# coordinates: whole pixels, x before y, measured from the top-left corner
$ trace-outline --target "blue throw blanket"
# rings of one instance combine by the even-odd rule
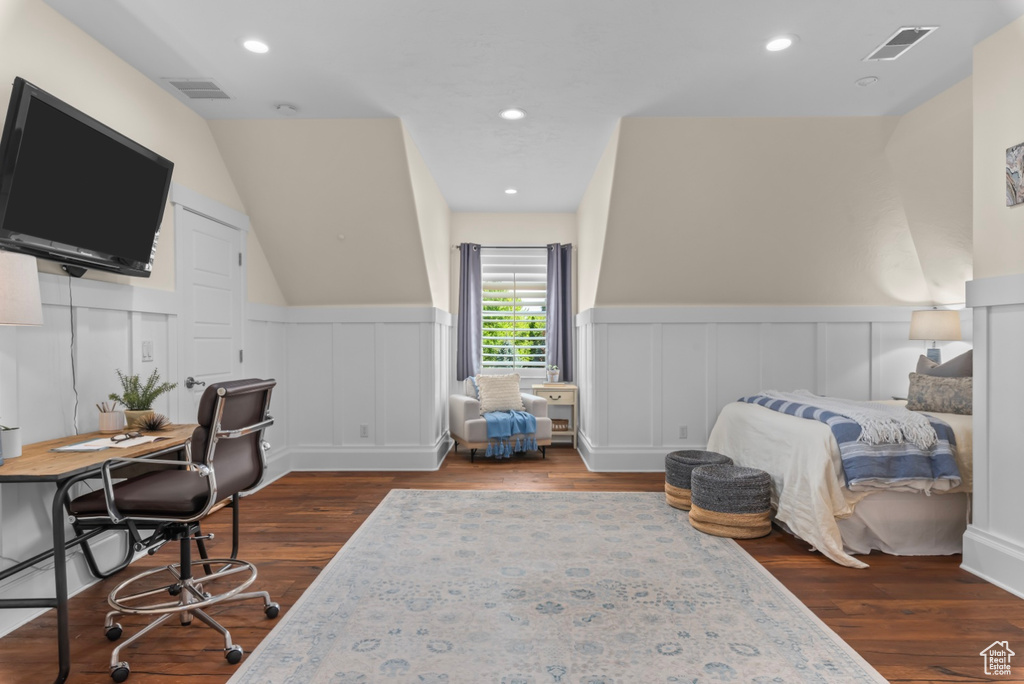
[[[927,417],[937,436],[937,443],[929,449],[923,449],[912,443],[886,444],[870,444],[860,441],[861,427],[857,422],[845,416],[810,405],[757,395],[739,400],[793,416],[819,421],[828,425],[838,444],[847,485],[850,489],[898,484],[902,482],[923,481],[921,488],[927,493],[937,480],[948,480],[950,489],[961,484],[961,476],[953,453],[956,443],[952,428],[946,423],[932,416]]]
[[[536,418],[532,414],[521,411],[499,411],[484,413],[487,424],[488,445],[485,456],[500,458],[510,458],[512,453],[539,449],[535,438],[536,428]],[[514,434],[516,436],[515,443],[511,439]]]

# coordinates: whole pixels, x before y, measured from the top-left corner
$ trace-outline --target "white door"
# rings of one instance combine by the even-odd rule
[[[195,419],[199,399],[206,385],[215,382],[240,378],[242,369],[243,278],[241,261],[242,239],[241,231],[183,208],[176,212],[177,256],[182,262],[177,270],[181,277],[178,287],[181,292],[182,360],[179,382],[181,402],[180,413],[182,421],[190,422]],[[187,388],[187,378],[193,378],[195,385]]]

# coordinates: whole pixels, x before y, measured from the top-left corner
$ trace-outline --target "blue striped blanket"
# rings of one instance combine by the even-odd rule
[[[740,401],[759,405],[781,413],[817,421],[828,425],[838,444],[847,485],[851,489],[862,489],[914,483],[927,493],[938,481],[947,480],[949,489],[961,484],[961,478],[954,454],[956,442],[952,427],[931,415],[927,417],[937,436],[937,443],[929,449],[922,449],[913,443],[885,444],[869,444],[860,440],[862,426],[850,418],[815,406],[759,395],[741,398]]]
[[[525,411],[497,411],[484,413],[487,424],[488,447],[485,453],[485,457],[510,458],[512,453],[539,449],[535,438],[536,428],[536,417]],[[515,442],[511,441],[514,434],[516,437]]]

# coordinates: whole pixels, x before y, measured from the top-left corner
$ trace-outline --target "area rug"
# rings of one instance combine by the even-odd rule
[[[625,684],[731,682],[885,682],[885,680],[733,541],[705,535],[690,527],[685,512],[669,507],[660,493],[612,493],[396,490],[391,492],[229,681],[234,684],[341,684],[374,682],[540,684]]]

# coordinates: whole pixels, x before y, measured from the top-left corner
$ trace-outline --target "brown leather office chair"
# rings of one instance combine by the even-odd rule
[[[244,592],[258,577],[255,565],[237,558],[238,538],[238,504],[241,493],[255,488],[262,479],[266,466],[264,430],[274,422],[268,410],[275,380],[249,379],[211,384],[205,391],[198,406],[197,427],[187,448],[186,463],[175,460],[147,460],[166,468],[114,483],[114,469],[137,461],[121,458],[108,459],[102,468],[103,488],[70,501],[69,510],[77,526],[142,523],[157,528],[145,544],[151,554],[169,541],[179,541],[180,562],[143,572],[119,584],[107,598],[112,609],[105,618],[106,637],[114,642],[122,636],[122,626],[114,621],[119,614],[157,615],[156,619],[112,650],[111,675],[115,682],[124,682],[130,674],[129,663],[119,660],[119,651],[177,613],[183,625],[189,625],[194,617],[224,635],[226,660],[233,665],[240,662],[244,649],[233,643],[229,632],[203,610],[222,602],[261,598],[267,618],[275,618],[280,611],[267,592]],[[230,497],[233,510],[233,546],[231,558],[208,558],[203,540],[212,536],[202,534],[198,524],[219,502]],[[202,559],[192,560],[191,541],[196,540]],[[203,566],[203,575],[195,576],[196,567]]]

